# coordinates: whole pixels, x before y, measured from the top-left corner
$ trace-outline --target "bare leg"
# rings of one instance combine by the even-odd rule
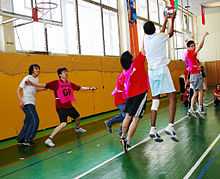
[[[136,130],[137,126],[139,122],[139,118],[135,117],[134,117],[129,127],[127,138],[128,144],[130,144],[131,139],[133,136]]]
[[[198,95],[198,100],[199,106],[203,106],[203,99],[204,95],[203,90],[199,90]]]
[[[79,117],[75,119],[76,127],[76,128],[80,128],[80,118]]]
[[[131,119],[131,117],[127,112],[124,121],[123,119],[122,128],[122,133],[121,138],[124,138],[125,137],[128,130]]]
[[[53,131],[49,137],[49,138],[53,139],[57,133],[63,129],[67,124],[66,122],[63,122],[59,124]]]
[[[176,109],[176,94],[174,91],[173,93],[169,93],[168,95],[169,105],[169,123],[174,123],[175,119]]]
[[[194,91],[194,93],[191,100],[191,105],[190,109],[193,110],[194,110],[194,106],[197,99],[198,93],[198,91]]]

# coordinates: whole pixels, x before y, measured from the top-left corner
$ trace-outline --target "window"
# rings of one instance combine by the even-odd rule
[[[176,33],[176,55],[177,59],[181,59],[182,57],[183,51],[185,47],[184,46],[184,35],[181,33]]]
[[[183,20],[184,24],[183,22],[184,26],[184,31],[187,31],[189,28],[188,16],[185,14],[183,16]]]
[[[105,51],[106,55],[119,55],[120,50],[119,47],[119,35],[118,28],[117,13],[115,12],[103,9],[103,13],[104,31],[105,47]]]
[[[189,32],[193,32],[193,17],[189,17]]]
[[[177,14],[175,22],[175,29],[181,32],[182,30],[183,32],[183,25],[182,21],[183,23],[182,17],[182,13],[179,9],[177,12]]]
[[[116,9],[117,9],[117,0],[101,0],[102,4],[112,7]]]
[[[81,49],[81,53],[87,55],[104,55],[103,42],[103,36],[101,18],[101,7],[84,1],[83,0],[79,0],[78,2],[79,8],[78,6],[79,16],[79,23],[80,37]]]
[[[147,0],[136,0],[136,7],[137,15],[144,18],[148,18],[148,9],[147,6],[148,8],[147,4]]]
[[[77,30],[76,13],[76,8],[75,1],[71,1],[73,0],[69,1],[68,0],[65,4],[64,2],[63,9],[63,29],[65,45],[65,49],[67,49],[62,53],[75,54],[79,54],[79,49],[78,34]]]
[[[138,35],[139,49],[142,49],[143,47],[143,42],[144,32],[143,28],[145,21],[138,19],[137,20],[137,25],[138,31]]]
[[[148,0],[149,6],[149,16],[151,17],[149,17],[151,21],[153,21],[159,23],[158,8],[157,0]]]
[[[164,0],[158,0],[159,10],[160,24],[162,25],[164,21],[164,10],[166,6],[166,4]]]
[[[15,29],[14,27],[15,34],[15,38],[16,50],[25,51],[44,51],[46,50],[45,37],[44,28],[43,24],[35,22],[33,23],[32,23],[16,27]],[[21,24],[28,23],[28,21],[21,20],[17,20],[16,23],[16,25]]]
[[[8,12],[12,12],[13,7],[12,0],[0,0],[0,9]]]

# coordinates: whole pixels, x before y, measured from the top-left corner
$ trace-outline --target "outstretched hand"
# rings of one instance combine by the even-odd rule
[[[93,90],[91,91],[98,89],[95,87],[90,87],[89,90]]]

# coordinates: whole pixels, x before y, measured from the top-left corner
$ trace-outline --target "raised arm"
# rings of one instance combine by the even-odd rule
[[[169,36],[170,39],[173,35],[174,33],[174,23],[176,16],[176,11],[174,11],[173,15],[171,17],[171,23],[168,34]]]
[[[164,21],[164,22],[160,31],[160,32],[164,33],[166,29],[166,26],[168,21],[168,17],[166,15]]]
[[[196,50],[197,53],[201,50],[204,44],[205,39],[208,34],[209,36],[209,33],[207,31],[203,36],[201,41],[198,46]]]

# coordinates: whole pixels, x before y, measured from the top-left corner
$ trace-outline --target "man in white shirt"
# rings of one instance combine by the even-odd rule
[[[20,83],[18,88],[17,91],[17,95],[19,102],[20,108],[24,111],[25,115],[24,124],[18,136],[18,143],[24,145],[30,146],[33,141],[34,136],[35,137],[39,124],[39,119],[35,106],[35,95],[37,91],[37,88],[33,86],[26,84],[28,80],[34,83],[38,83],[39,81],[38,77],[40,73],[40,66],[37,64],[31,64],[29,68],[29,75],[25,76]]]
[[[166,16],[160,33],[156,33],[156,29],[153,22],[149,21],[145,23],[143,28],[145,33],[143,41],[144,42],[143,47],[144,52],[148,63],[148,71],[150,86],[152,94],[151,120],[151,127],[149,135],[157,142],[162,142],[163,140],[157,132],[156,129],[157,109],[158,111],[160,100],[160,94],[168,94],[169,106],[169,123],[165,130],[166,133],[171,136],[174,141],[178,141],[174,127],[175,114],[176,110],[176,98],[175,89],[171,75],[169,70],[168,65],[170,61],[167,56],[166,47],[168,39],[173,36],[174,28],[174,22],[176,14],[175,11],[172,15]],[[171,18],[171,23],[170,28],[168,33],[165,33],[166,26],[169,18]]]

